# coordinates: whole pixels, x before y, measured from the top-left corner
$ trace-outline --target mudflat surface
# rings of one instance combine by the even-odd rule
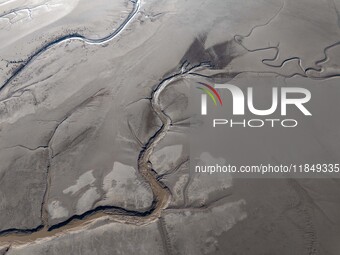
[[[340,93],[339,79],[340,71],[340,2],[324,0],[221,0],[207,1],[201,0],[175,1],[153,0],[77,1],[55,0],[0,0],[0,160],[0,254],[16,255],[71,254],[154,254],[313,255],[338,255],[340,250],[340,181],[336,179],[235,179],[230,175],[193,175],[189,170],[190,88],[197,81],[209,80],[213,82],[237,82],[262,75],[273,82],[279,79],[289,85],[306,83],[329,99],[330,108]],[[336,129],[324,130],[316,123],[307,146],[318,148],[322,146],[325,159],[338,157],[340,134]],[[201,161],[225,163],[225,159],[203,154]],[[331,109],[331,114],[338,117],[339,109]]]

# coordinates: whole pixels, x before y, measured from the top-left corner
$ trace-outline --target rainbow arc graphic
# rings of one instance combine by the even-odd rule
[[[220,95],[216,89],[212,86],[208,84],[202,82],[198,82],[198,84],[202,85],[204,87],[198,87],[196,88],[204,92],[206,94],[202,94],[202,110],[201,108],[202,115],[206,115],[207,111],[207,95],[210,97],[216,107],[217,105],[217,99],[222,107],[223,103],[223,102]]]
[[[199,82],[197,83],[205,87],[202,87],[204,88],[198,87],[196,88],[206,93],[212,100],[215,106],[216,104],[217,106],[217,102],[215,96],[216,96],[221,106],[223,105],[223,102],[217,90],[210,85],[205,83]]]

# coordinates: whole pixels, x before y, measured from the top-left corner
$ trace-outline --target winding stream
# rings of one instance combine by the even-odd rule
[[[110,212],[104,208],[99,208],[95,209],[81,218],[71,219],[67,221],[59,227],[55,227],[49,228],[44,220],[44,225],[34,230],[27,231],[15,230],[5,233],[0,236],[0,246],[9,246],[22,245],[34,242],[38,240],[41,241],[64,235],[70,232],[81,230],[89,226],[95,221],[99,219],[107,219],[112,222],[119,222],[127,224],[142,225],[152,222],[159,218],[163,210],[168,206],[170,199],[170,192],[164,184],[157,180],[157,175],[150,162],[150,158],[155,148],[158,144],[166,135],[172,123],[171,119],[162,109],[160,102],[160,95],[167,86],[187,75],[194,75],[194,71],[207,66],[203,64],[188,68],[188,65],[183,66],[180,71],[164,79],[156,86],[151,95],[151,106],[153,110],[162,123],[162,126],[149,139],[143,148],[139,155],[138,162],[138,171],[150,186],[152,190],[154,198],[154,202],[152,207],[146,214],[142,215],[137,212],[131,212],[127,213],[121,212]],[[0,89],[0,91],[30,63],[35,57],[54,45],[65,40],[81,40],[89,44],[102,44],[111,40],[121,32],[126,27],[139,11],[140,7],[140,0],[134,3],[134,8],[126,20],[120,25],[118,29],[108,36],[104,38],[96,40],[87,39],[78,35],[74,36],[70,35],[59,39],[45,46],[32,55],[25,63],[26,64],[17,70],[13,74]],[[46,210],[43,205],[42,210]]]
[[[188,69],[183,68],[180,72],[173,75],[163,80],[153,91],[151,101],[151,106],[158,118],[162,121],[162,125],[160,129],[156,131],[154,135],[150,138],[141,152],[138,161],[138,170],[139,172],[151,187],[154,197],[154,204],[150,211],[145,215],[133,215],[129,214],[125,215],[121,213],[117,214],[103,210],[96,210],[91,214],[81,219],[75,219],[59,228],[56,228],[50,231],[48,227],[46,226],[30,233],[11,233],[0,237],[0,245],[20,245],[34,242],[40,239],[60,236],[72,231],[76,231],[80,229],[84,229],[96,220],[107,216],[110,221],[136,225],[143,225],[154,221],[159,218],[163,210],[167,207],[170,200],[170,194],[168,189],[157,178],[157,176],[150,162],[150,158],[155,148],[158,144],[166,135],[172,123],[171,119],[162,109],[160,101],[160,96],[166,87],[175,82],[183,78],[187,75],[193,75],[196,70],[206,67],[205,65],[199,65]]]
[[[38,56],[50,48],[62,42],[69,40],[79,40],[87,44],[94,45],[99,45],[104,44],[109,42],[119,35],[128,25],[138,13],[140,9],[141,5],[141,0],[135,0],[137,1],[132,1],[134,6],[133,5],[133,10],[129,13],[128,17],[120,24],[118,28],[108,35],[103,38],[95,39],[91,39],[76,33],[63,36],[45,45],[39,49],[31,55],[24,61],[23,65],[16,69],[10,77],[0,87],[0,92],[31,62]]]

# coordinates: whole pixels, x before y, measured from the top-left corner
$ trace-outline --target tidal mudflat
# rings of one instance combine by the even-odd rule
[[[337,124],[340,108],[335,107],[340,90],[340,42],[340,1],[314,0],[213,0],[166,1],[162,0],[79,0],[75,1],[57,0],[0,0],[0,162],[0,254],[14,255],[73,254],[179,254],[296,255],[339,254],[340,222],[340,183],[338,179],[236,179],[231,175],[215,175],[193,174],[190,170],[190,142],[188,138],[193,120],[190,108],[190,87],[199,82],[244,84],[253,79],[289,86],[305,84],[316,94],[324,96],[323,108],[317,103],[311,103],[312,112],[322,121],[311,122],[307,132],[299,129],[293,134],[292,140],[304,137],[304,143],[293,148],[283,142],[280,147],[287,158],[317,156],[327,160],[339,159],[340,135]],[[207,153],[201,156],[200,161],[224,164],[230,158],[272,158],[279,152],[268,147],[257,151],[258,143],[254,137],[254,148],[227,147],[222,158]],[[261,101],[266,102],[268,94],[262,93]],[[230,144],[236,144],[235,136],[230,136]],[[326,130],[323,125],[324,121],[332,124]],[[257,86],[264,91],[267,85]]]

